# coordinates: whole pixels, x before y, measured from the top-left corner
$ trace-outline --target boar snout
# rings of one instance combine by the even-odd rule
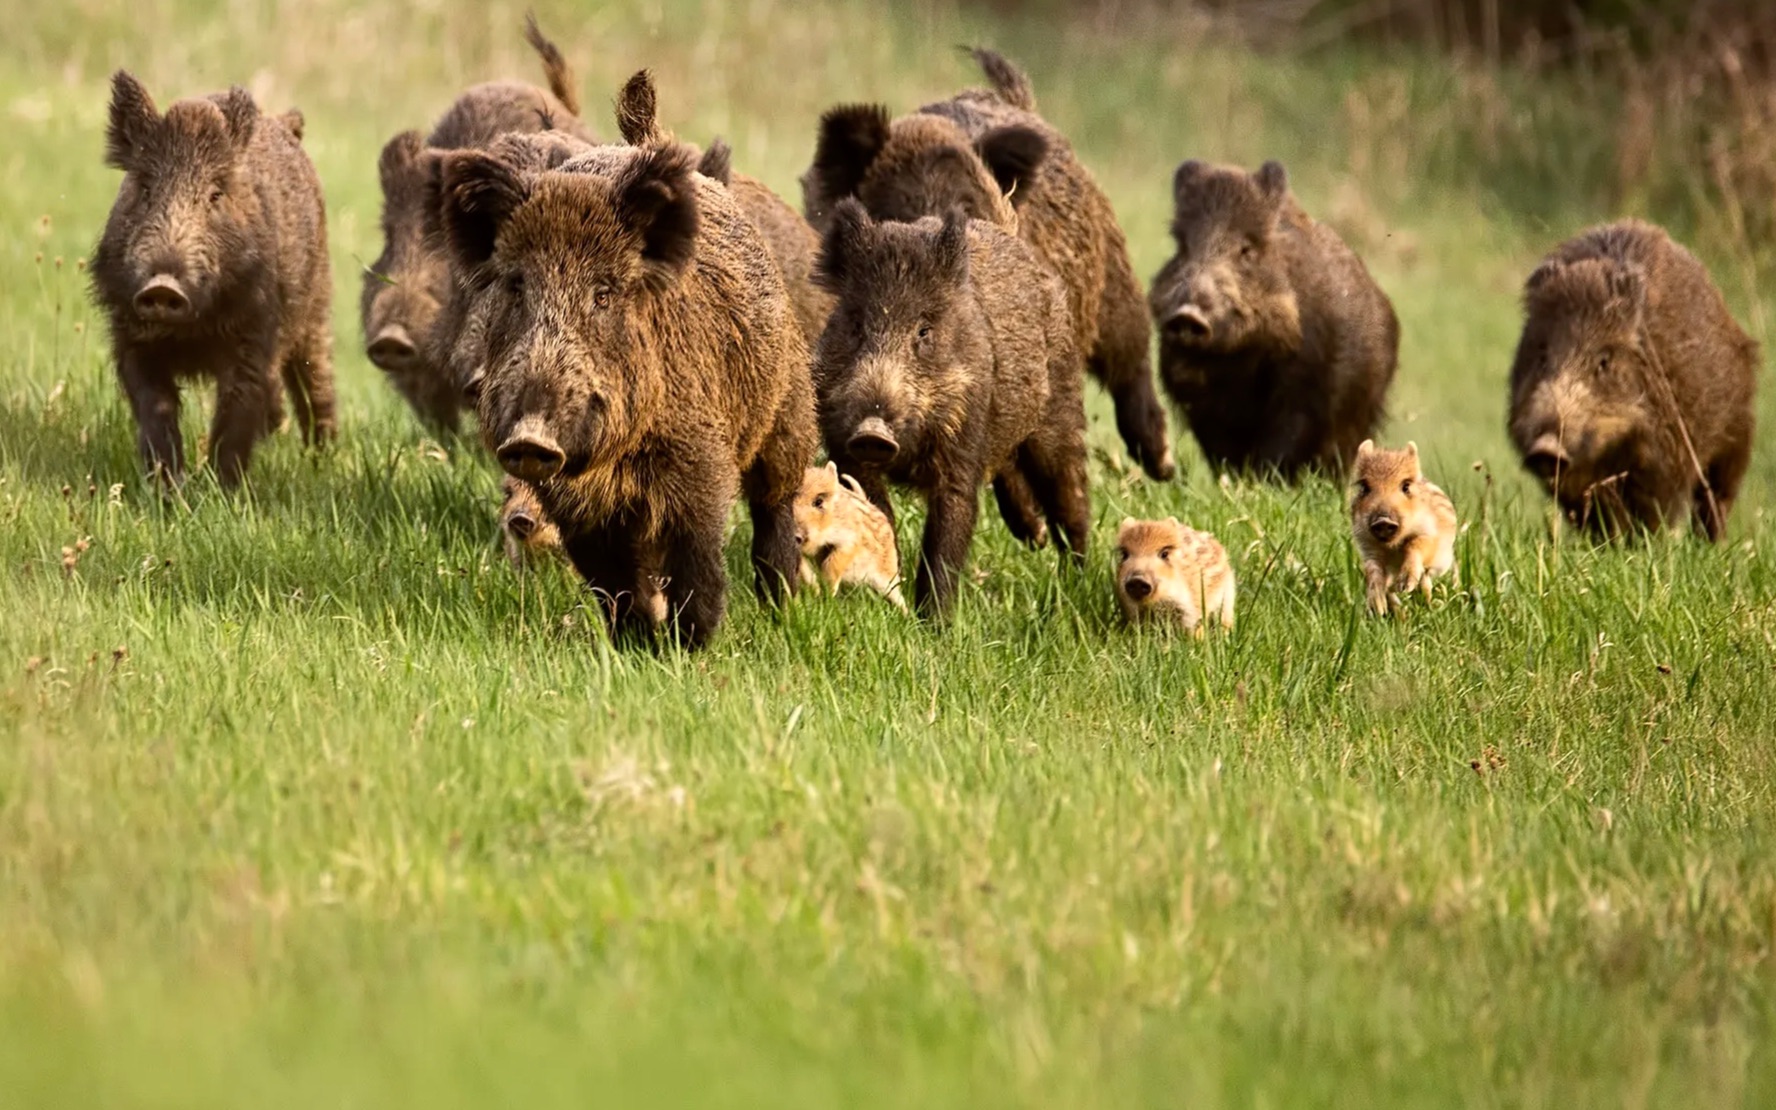
[[[508,437],[496,449],[497,458],[508,474],[523,481],[535,484],[546,481],[559,473],[565,465],[566,459],[565,453],[540,420],[534,417],[527,417],[519,422]]]
[[[846,451],[862,464],[884,466],[892,463],[899,450],[899,444],[891,429],[885,421],[878,417],[868,417],[858,424],[847,441]]]
[[[170,274],[160,273],[150,278],[136,293],[133,299],[133,308],[139,318],[150,321],[174,323],[188,320],[193,314],[191,300],[180,282]]]
[[[537,520],[528,510],[514,509],[506,518],[505,525],[507,532],[520,543],[527,543],[534,534],[537,527]]]
[[[390,324],[382,329],[367,346],[367,355],[375,365],[384,371],[397,372],[411,367],[417,356],[417,349],[406,329],[398,324]]]
[[[1146,599],[1154,592],[1154,584],[1149,578],[1143,575],[1132,575],[1124,582],[1124,591],[1132,600],[1139,601]]]
[[[1212,335],[1212,326],[1206,314],[1195,305],[1184,305],[1171,314],[1164,322],[1165,331],[1171,337],[1182,342],[1199,343],[1207,341]]]
[[[1554,483],[1560,471],[1571,468],[1572,460],[1556,435],[1544,434],[1529,447],[1524,456],[1525,464],[1530,471],[1546,482]]]
[[[1390,515],[1379,514],[1371,517],[1368,526],[1371,535],[1378,541],[1385,544],[1393,540],[1400,532],[1400,522]]]

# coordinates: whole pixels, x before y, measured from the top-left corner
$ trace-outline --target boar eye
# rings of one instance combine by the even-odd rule
[[[1242,262],[1252,262],[1256,257],[1258,252],[1255,244],[1248,241],[1242,244],[1240,249],[1239,256]]]
[[[219,204],[225,196],[225,190],[220,184],[212,187],[208,200],[209,204],[213,206]]]
[[[823,493],[813,498],[812,507],[817,510],[823,508],[827,500],[827,496]]]
[[[1611,357],[1609,352],[1605,351],[1600,354],[1598,358],[1598,368],[1600,372],[1605,372],[1609,371],[1611,363]]]
[[[1370,492],[1370,484],[1365,480],[1360,479],[1354,484],[1359,496],[1367,496]]]
[[[1411,492],[1412,483],[1410,479],[1401,481],[1401,493],[1410,496]]]
[[[1118,562],[1126,562],[1130,557],[1130,552],[1125,548],[1118,548]]]
[[[916,338],[920,341],[925,341],[929,339],[932,333],[932,329],[929,323],[921,323],[916,332]]]
[[[1166,546],[1161,548],[1158,554],[1161,561],[1169,562],[1174,549],[1172,546]]]
[[[609,307],[612,295],[610,289],[605,287],[601,287],[594,290],[592,297],[593,308],[601,311]]]
[[[523,293],[525,285],[524,275],[520,272],[513,272],[505,277],[505,287],[510,295],[517,296]]]

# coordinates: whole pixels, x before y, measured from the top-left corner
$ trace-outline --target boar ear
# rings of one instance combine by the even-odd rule
[[[1646,295],[1645,271],[1637,264],[1617,264],[1611,271],[1608,280],[1611,298],[1622,303],[1629,311],[1630,315],[1638,319],[1644,307]]]
[[[1419,463],[1419,451],[1415,441],[1408,441],[1405,449],[1408,456],[1409,460],[1415,464]]]
[[[731,147],[722,138],[718,137],[711,140],[709,147],[705,150],[698,164],[698,172],[726,186],[731,185]]]
[[[936,240],[934,253],[939,264],[959,283],[967,277],[969,262],[968,239],[969,218],[960,206],[954,206],[947,211]]]
[[[836,461],[829,460],[824,469],[830,475],[836,479],[838,476]]]
[[[445,152],[429,149],[420,151],[416,163],[417,175],[421,183],[422,196],[421,209],[421,232],[426,242],[443,246],[446,241],[446,230],[443,223],[443,182],[442,169]]]
[[[1197,159],[1190,159],[1181,163],[1175,171],[1173,181],[1173,193],[1175,202],[1187,194],[1208,169],[1207,163]]]
[[[861,500],[868,501],[868,497],[860,482],[854,475],[845,474],[839,477],[845,487]],[[836,465],[828,464],[832,469],[836,470]]]
[[[656,287],[670,284],[694,258],[699,217],[693,174],[695,159],[691,148],[677,143],[650,148],[632,160],[614,180],[616,213],[620,221],[640,238],[644,283]]]
[[[251,143],[256,123],[260,115],[259,109],[251,94],[239,86],[231,86],[221,97],[218,103],[225,119],[232,142],[237,150],[243,150]]]
[[[846,105],[831,109],[823,115],[811,171],[821,199],[829,203],[854,194],[889,138],[890,118],[887,108],[881,105]]]
[[[468,268],[482,265],[491,257],[499,230],[528,196],[529,188],[516,170],[503,160],[479,151],[464,150],[448,152],[441,157],[439,218],[454,256]]]
[[[379,177],[385,195],[395,191],[405,170],[419,157],[424,148],[424,141],[419,130],[407,130],[396,135],[387,142],[380,153],[378,165]]]
[[[1284,166],[1278,161],[1272,160],[1264,163],[1255,176],[1255,181],[1267,199],[1279,204],[1288,192],[1288,178]]]
[[[1547,282],[1565,269],[1565,264],[1558,260],[1550,259],[1543,262],[1530,274],[1525,284],[1525,294],[1534,294]]]
[[[1045,137],[1031,127],[1013,125],[994,128],[975,141],[975,150],[993,175],[1003,193],[1019,206],[1027,197],[1031,180],[1048,153],[1048,143]]]
[[[1366,439],[1357,446],[1356,457],[1360,460],[1374,453],[1375,449],[1374,443],[1372,439]]]
[[[616,121],[623,140],[633,146],[654,145],[668,141],[670,137],[659,128],[657,121],[657,93],[651,71],[644,69],[634,74],[624,85],[616,103]]]
[[[120,69],[112,77],[112,94],[106,140],[106,164],[127,171],[133,166],[140,151],[160,122],[160,116],[147,89],[128,71]]]
[[[299,144],[305,136],[305,116],[298,108],[290,108],[281,114],[278,118],[290,132]]]
[[[873,233],[873,222],[861,203],[849,197],[839,202],[834,210],[816,262],[815,281],[820,288],[835,294],[840,293],[859,256],[867,247]]]

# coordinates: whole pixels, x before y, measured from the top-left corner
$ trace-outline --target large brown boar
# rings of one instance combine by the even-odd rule
[[[927,615],[948,612],[975,529],[980,484],[1014,466],[1058,534],[1064,559],[1082,560],[1089,522],[1081,385],[1064,287],[1029,246],[989,222],[968,219],[958,207],[940,220],[875,223],[856,199],[837,205],[823,243],[816,274],[839,301],[817,347],[815,366],[823,430],[829,453],[842,471],[857,476],[871,501],[892,518],[887,483],[911,486],[926,497],[928,516],[916,578],[916,602]]]
[[[1175,470],[1149,360],[1150,326],[1122,232],[1108,200],[1062,134],[1038,114],[1028,79],[1006,59],[987,50],[973,52],[994,88],[972,89],[895,120],[881,105],[851,105],[832,109],[823,117],[814,161],[802,180],[806,215],[821,230],[840,199],[854,195],[875,219],[906,220],[942,215],[956,205],[972,218],[991,221],[1022,237],[1065,284],[1076,349],[1113,399],[1119,431],[1131,455],[1155,478],[1168,479]]]
[[[1160,331],[1160,376],[1212,465],[1219,469],[1273,471],[1292,482],[1311,469],[1339,478],[1380,421],[1397,362],[1399,327],[1390,302],[1359,259],[1331,229],[1309,217],[1290,192],[1283,165],[1268,161],[1256,173],[1189,160],[1173,176],[1175,253],[1154,279],[1149,304]]]
[[[453,151],[443,159],[441,216],[453,261],[483,328],[478,411],[483,437],[509,475],[533,486],[572,563],[603,600],[617,630],[650,626],[648,603],[660,583],[682,644],[698,647],[717,629],[725,609],[724,528],[735,497],[745,494],[753,522],[752,555],[759,593],[770,598],[796,586],[799,562],[792,503],[816,443],[807,349],[776,268],[758,232],[721,186],[694,173],[695,152],[671,143],[660,147],[597,147],[549,172],[525,172],[489,152]]]
[[[378,163],[384,201],[382,216],[384,249],[364,274],[361,314],[368,356],[425,422],[439,432],[456,432],[462,403],[460,383],[435,361],[438,328],[448,299],[448,261],[436,240],[428,235],[427,198],[434,195],[439,152],[454,149],[485,149],[502,134],[554,130],[583,141],[591,138],[578,119],[579,103],[572,75],[559,50],[542,35],[533,18],[527,17],[525,37],[543,60],[548,90],[512,80],[485,83],[466,90],[438,121],[427,138],[416,131],[401,132],[385,144]]]
[[[1528,469],[1542,481],[1570,520],[1602,535],[1680,525],[1686,519],[1711,540],[1720,539],[1749,461],[1754,424],[1753,399],[1759,349],[1734,320],[1703,265],[1657,226],[1628,220],[1587,231],[1560,246],[1530,275],[1524,291],[1526,321],[1512,369],[1509,431]]]
[[[175,482],[185,473],[180,429],[180,378],[213,378],[219,390],[209,443],[210,463],[224,487],[241,480],[258,440],[281,425],[286,388],[305,439],[311,446],[332,437],[335,426],[329,311],[331,288],[321,187],[289,118],[263,115],[249,94],[238,87],[205,98],[178,100],[161,115],[143,84],[121,69],[113,76],[106,160],[125,174],[92,265],[93,294],[108,316],[119,377],[137,422],[139,451],[148,468]]]

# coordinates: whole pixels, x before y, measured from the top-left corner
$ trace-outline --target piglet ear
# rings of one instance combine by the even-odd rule
[[[140,152],[160,123],[160,116],[146,87],[128,71],[119,69],[112,78],[112,94],[106,140],[106,163],[115,168],[127,171],[133,167]]]
[[[1279,205],[1288,192],[1288,178],[1285,168],[1280,162],[1272,160],[1264,163],[1255,176],[1255,181],[1267,199]]]
[[[256,124],[260,114],[258,106],[249,92],[239,86],[232,86],[219,98],[218,105],[224,116],[232,143],[237,150],[244,150],[251,142]]]
[[[1374,443],[1372,439],[1366,439],[1357,446],[1356,458],[1360,460],[1374,453],[1375,449]]]
[[[969,219],[961,207],[955,205],[946,212],[934,245],[934,254],[940,266],[958,282],[967,279],[969,256],[968,245],[968,231]]]
[[[379,177],[385,195],[395,192],[405,176],[405,171],[419,158],[424,147],[424,139],[418,130],[407,130],[396,135],[387,142],[380,153],[378,165]]]
[[[616,215],[620,222],[639,238],[644,284],[662,289],[678,278],[695,257],[699,218],[694,175],[696,156],[690,147],[673,143],[649,148],[631,160],[613,181]]]
[[[1033,178],[1048,153],[1048,140],[1039,132],[1027,126],[1012,125],[993,128],[982,135],[975,142],[976,152],[993,175],[1002,192],[1017,206],[1027,199]]]
[[[863,253],[867,250],[873,235],[873,222],[861,203],[854,198],[845,198],[834,209],[815,267],[815,283],[823,289],[834,294],[840,294],[847,279],[855,270]]]
[[[529,186],[509,163],[480,151],[450,151],[441,158],[439,216],[453,257],[466,268],[478,267],[491,258],[499,231],[529,195]]]
[[[826,208],[855,193],[890,137],[890,116],[886,106],[857,104],[836,107],[823,114],[813,162],[805,179],[809,187],[806,201],[809,208]],[[818,212],[805,212],[809,219],[817,218]]]
[[[1420,457],[1418,448],[1415,441],[1409,441],[1405,449],[1409,459],[1415,466],[1419,463]]]
[[[832,476],[836,479],[838,475],[836,461],[829,460],[824,469],[826,473]]]

